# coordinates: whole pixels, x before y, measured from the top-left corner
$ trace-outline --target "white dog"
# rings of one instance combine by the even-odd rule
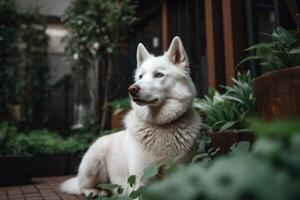
[[[91,193],[99,195],[99,191],[95,189],[96,185],[100,183],[112,183],[121,185],[124,189],[125,195],[130,192],[127,184],[127,180],[130,175],[136,175],[138,185],[143,185],[141,178],[145,168],[155,165],[161,165],[171,162],[176,158],[178,162],[186,162],[192,158],[195,147],[195,139],[200,127],[201,120],[197,113],[191,108],[196,91],[189,74],[189,63],[185,50],[179,37],[175,37],[172,42],[168,50],[164,55],[157,57],[150,55],[144,46],[140,43],[137,49],[137,68],[135,74],[135,83],[128,88],[132,101],[132,109],[126,117],[124,121],[125,122],[126,130],[99,138],[89,149],[84,156],[80,165],[77,177],[68,180],[61,185],[61,191],[76,194],[83,193],[87,195]]]

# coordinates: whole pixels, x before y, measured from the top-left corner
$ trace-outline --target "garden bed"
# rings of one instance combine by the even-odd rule
[[[25,157],[19,156],[0,156],[0,186],[8,185],[25,184],[30,183],[31,181],[32,174],[33,170],[32,165],[33,167],[33,157],[31,156],[23,156]]]
[[[34,156],[32,160],[33,166],[33,176],[37,177],[46,176],[50,176],[65,175],[70,173],[69,165],[70,155],[65,153],[59,153],[57,154],[43,154]]]

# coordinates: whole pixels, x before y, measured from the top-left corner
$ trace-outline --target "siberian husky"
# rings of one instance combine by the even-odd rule
[[[96,186],[100,183],[111,183],[121,185],[124,189],[124,194],[128,194],[130,190],[127,185],[127,180],[130,175],[136,175],[138,185],[145,184],[141,178],[145,169],[154,165],[162,165],[171,162],[176,158],[179,163],[187,162],[192,158],[195,147],[195,139],[201,124],[200,116],[192,109],[193,100],[196,94],[194,85],[190,77],[189,62],[186,52],[179,37],[175,37],[172,41],[168,51],[161,56],[156,57],[149,54],[145,47],[140,43],[137,48],[137,67],[134,78],[136,82],[129,87],[128,91],[132,101],[132,109],[124,119],[125,130],[109,135],[101,137],[91,146],[82,159],[77,176],[66,181],[59,187],[61,191],[74,194],[78,194],[83,193],[87,195],[91,193],[103,195],[100,191],[96,190]]]

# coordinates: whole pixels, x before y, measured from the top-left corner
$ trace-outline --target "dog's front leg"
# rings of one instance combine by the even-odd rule
[[[128,167],[129,171],[129,175],[135,175],[136,177],[136,182],[134,188],[131,188],[131,192],[133,190],[135,190],[144,185],[144,183],[142,179],[142,177],[144,173],[145,166],[147,165],[147,160],[143,154],[143,152],[139,150],[138,146],[134,146],[134,144],[133,143],[129,152]]]

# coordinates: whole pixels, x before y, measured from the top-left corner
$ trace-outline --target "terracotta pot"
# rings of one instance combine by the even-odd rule
[[[238,143],[244,141],[250,142],[250,145],[254,143],[255,139],[255,135],[253,133],[249,132],[240,132],[237,130],[226,130],[228,131],[220,132],[208,131],[207,133],[211,140],[211,144],[208,146],[211,148],[217,149],[218,148],[219,150],[217,154],[224,154],[230,152],[233,145]]]
[[[115,109],[113,112],[111,122],[111,127],[114,129],[120,129],[124,127],[123,124],[123,119],[129,111],[128,109],[120,108],[119,109]]]
[[[288,118],[300,118],[300,67],[295,67],[273,72],[265,74],[253,80],[253,84],[254,88],[254,93],[256,100],[257,105],[260,112],[262,116],[265,120],[270,120]]]

